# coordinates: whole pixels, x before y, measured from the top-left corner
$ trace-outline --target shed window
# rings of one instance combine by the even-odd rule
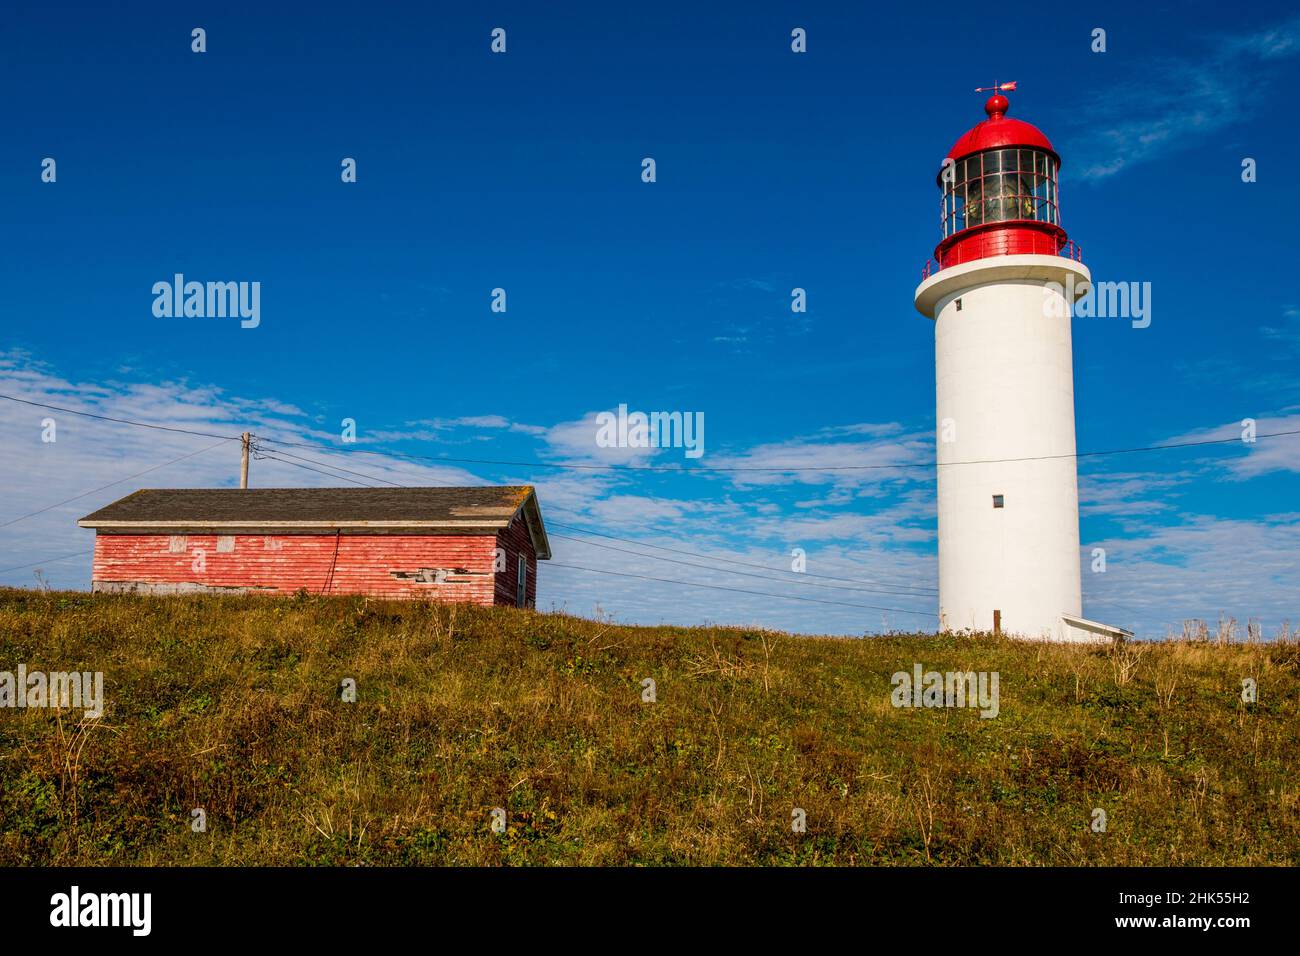
[[[518,559],[517,590],[517,606],[522,608],[526,607],[527,593],[527,574],[528,568],[526,556],[520,555]]]
[[[1004,496],[1000,494],[996,495],[993,495],[993,507],[996,509],[1000,509],[1004,507]]]
[[[232,553],[235,549],[235,537],[232,535],[223,535],[217,537],[216,548],[217,553]]]
[[[185,535],[172,535],[169,539],[169,552],[174,554],[185,553],[187,545],[187,539]]]

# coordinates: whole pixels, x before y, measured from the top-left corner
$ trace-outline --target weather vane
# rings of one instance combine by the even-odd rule
[[[1017,81],[1012,81],[1005,83],[999,83],[995,82],[994,86],[983,88],[976,88],[975,92],[997,92],[1016,91]]]

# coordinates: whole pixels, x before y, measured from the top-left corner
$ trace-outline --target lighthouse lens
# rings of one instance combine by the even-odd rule
[[[964,229],[996,222],[1022,220],[1059,224],[1056,196],[1056,162],[1048,153],[1031,149],[1003,149],[986,151],[956,162],[952,171],[952,181],[944,183],[943,234],[946,238]]]
[[[983,180],[977,178],[966,183],[965,227],[980,225],[984,222]]]
[[[1003,178],[1001,174],[986,175],[982,181],[984,202],[983,203],[983,217],[985,222],[992,222],[1005,218],[1001,215],[1002,207],[1002,187],[1001,183]]]

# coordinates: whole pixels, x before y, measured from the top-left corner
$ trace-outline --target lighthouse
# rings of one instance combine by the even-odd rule
[[[1060,157],[1046,136],[1032,124],[1008,116],[1010,83],[994,87],[984,109],[988,117],[957,139],[936,176],[941,195],[940,241],[915,293],[915,307],[935,324],[939,625],[941,631],[986,631],[1039,640],[1099,642],[1129,633],[1082,617],[1070,301],[1087,292],[1091,276],[1062,225],[1058,191]]]

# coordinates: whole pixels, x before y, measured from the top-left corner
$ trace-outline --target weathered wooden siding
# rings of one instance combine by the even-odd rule
[[[218,550],[218,535],[187,535],[181,553],[171,553],[171,535],[97,534],[92,573],[94,590],[126,590],[169,593],[218,589],[265,590],[274,593],[291,593],[303,588],[312,593],[361,594],[395,598],[433,597],[439,600],[491,604],[498,598],[494,565],[498,538],[491,534],[458,536],[436,535],[235,535],[233,550]]]
[[[531,536],[528,531],[527,523],[522,514],[516,516],[509,527],[497,534],[498,544],[504,549],[506,558],[504,570],[496,575],[496,603],[514,606],[517,602],[518,556],[523,553],[527,560],[526,607],[536,607],[536,597],[537,559]]]

